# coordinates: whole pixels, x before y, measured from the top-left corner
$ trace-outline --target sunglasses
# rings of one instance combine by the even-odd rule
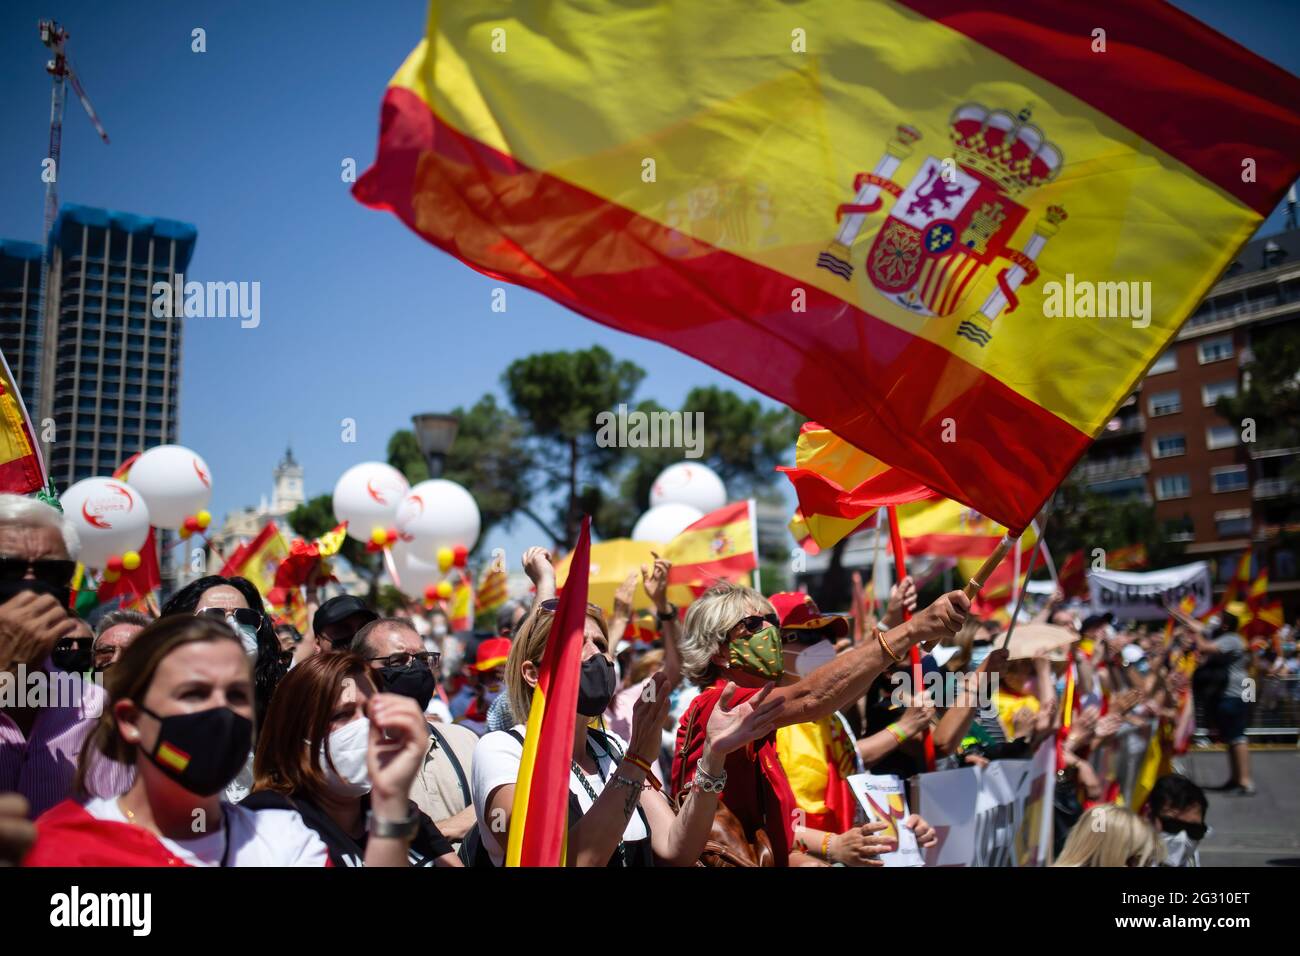
[[[780,627],[780,620],[778,615],[774,612],[761,615],[753,615],[747,616],[741,619],[738,624],[743,625],[748,633],[753,634],[762,630],[765,625],[769,624],[778,628]]]
[[[558,598],[554,598],[541,601],[537,606],[540,610],[551,612],[555,612],[558,608],[560,602]],[[589,602],[587,602],[587,609],[603,618],[603,608]]]
[[[399,652],[384,656],[367,658],[367,662],[383,661],[386,666],[394,668],[406,668],[414,661],[434,669],[440,664],[441,654],[437,652],[422,651],[414,653]]]
[[[53,587],[66,587],[70,583],[76,568],[76,561],[57,559],[44,559],[30,560],[23,557],[0,557],[0,581],[13,582],[23,580],[30,571],[35,579]]]
[[[1194,840],[1198,841],[1204,838],[1208,830],[1208,826],[1203,823],[1192,823],[1180,820],[1176,818],[1161,816],[1160,820],[1162,831],[1169,834],[1174,835],[1185,832]]]
[[[237,608],[206,607],[195,610],[195,616],[205,617],[249,626],[259,630],[265,618],[262,612],[249,608]]]

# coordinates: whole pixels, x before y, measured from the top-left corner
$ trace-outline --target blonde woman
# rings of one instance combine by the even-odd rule
[[[1164,850],[1154,830],[1148,823],[1126,808],[1109,804],[1099,804],[1087,810],[1072,829],[1058,858],[1052,866],[1063,867],[1144,867],[1157,866],[1164,860]]]
[[[588,605],[585,623],[582,665],[569,785],[568,865],[627,867],[655,865],[692,865],[699,857],[710,833],[721,787],[698,786],[685,795],[678,814],[647,772],[659,749],[661,730],[669,704],[669,684],[662,672],[655,674],[634,707],[629,741],[592,729],[589,722],[607,709],[615,688],[607,626],[601,609]],[[472,788],[478,825],[466,842],[471,865],[503,865],[526,726],[520,722],[508,731],[494,731],[481,738],[475,753]],[[773,731],[782,707],[766,701],[766,692],[733,705],[731,686],[708,723],[702,763],[724,781],[723,763],[728,753]],[[517,720],[528,716],[558,601],[540,600],[516,631],[506,666],[506,688]]]

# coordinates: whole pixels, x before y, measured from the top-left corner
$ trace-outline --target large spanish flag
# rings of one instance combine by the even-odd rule
[[[393,77],[384,97],[377,160],[353,189],[361,203],[391,211],[424,238],[488,275],[532,288],[598,322],[678,348],[798,410],[864,450],[1015,530],[1023,529],[1300,171],[1300,81],[1169,5],[1153,0],[1096,6],[1067,0],[877,0],[847,5],[840,0],[730,0],[627,3],[615,0],[529,4],[431,2],[425,36]]]
[[[672,563],[668,578],[670,584],[701,584],[710,586],[720,580],[738,580],[758,567],[755,502],[751,499],[727,505],[705,515],[690,525],[667,544],[663,556]]]
[[[17,494],[26,494],[42,490],[47,485],[44,464],[32,430],[25,404],[16,386],[6,359],[0,352],[0,491]]]
[[[506,866],[562,866],[566,855],[569,783],[586,612],[590,541],[590,516],[584,518],[570,564],[570,580],[561,592],[541,662],[526,727],[522,756],[516,783],[506,858]]]
[[[938,555],[962,558],[986,558],[994,551],[1008,530],[1005,526],[954,500],[941,499],[932,501],[923,501],[897,506],[901,536],[909,555]],[[1020,547],[1024,554],[1030,554],[1037,541],[1037,528],[1031,523],[1020,538]]]
[[[818,423],[808,422],[802,426],[796,445],[796,467],[779,466],[776,470],[784,473],[794,487],[799,503],[799,525],[790,529],[798,541],[810,536],[819,549],[831,547],[856,530],[881,507],[939,497],[935,492],[911,476],[861,451]]]

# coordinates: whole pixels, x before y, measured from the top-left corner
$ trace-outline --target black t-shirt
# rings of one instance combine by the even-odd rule
[[[250,794],[239,805],[252,810],[271,809],[291,809],[299,811],[305,824],[315,831],[327,847],[332,864],[338,867],[363,867],[368,833],[363,833],[359,841],[351,837],[321,808],[301,798],[293,798],[266,790]],[[412,804],[411,809],[419,817],[419,829],[408,847],[410,866],[428,867],[434,865],[437,857],[454,852],[453,848],[431,819]],[[363,820],[369,809],[369,796],[362,798]]]

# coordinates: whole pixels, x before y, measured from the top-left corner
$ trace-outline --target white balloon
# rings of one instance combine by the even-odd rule
[[[398,541],[392,548],[393,563],[400,580],[399,590],[410,598],[422,598],[427,587],[435,584],[444,578],[435,560],[426,560],[415,553],[413,542]]]
[[[418,483],[404,498],[397,511],[396,526],[403,537],[412,539],[412,552],[423,557],[434,557],[439,548],[461,545],[471,551],[477,542],[481,528],[481,516],[474,499],[466,489],[457,483],[443,479],[434,479]]]
[[[721,508],[727,503],[727,493],[723,482],[713,470],[702,464],[689,462],[680,462],[670,466],[660,473],[653,483],[649,497],[649,504],[652,509],[660,505],[673,503],[690,505],[706,514]]]
[[[211,472],[203,458],[188,448],[177,445],[160,445],[143,452],[129,468],[130,486],[137,491],[147,504],[152,524],[157,528],[177,530],[182,527],[186,519],[205,509],[211,500],[212,492]]]
[[[351,467],[340,477],[333,491],[333,509],[337,522],[348,522],[347,535],[359,541],[369,542],[376,526],[388,528],[394,525],[398,507],[410,489],[409,483],[402,473],[388,464],[380,462],[365,462]]]
[[[666,543],[679,534],[691,524],[703,517],[704,513],[699,509],[686,504],[668,503],[650,509],[639,518],[631,533],[632,540]]]
[[[80,561],[89,568],[104,568],[109,558],[140,549],[146,541],[151,520],[148,506],[137,490],[123,482],[103,477],[91,477],[75,483],[59,498],[65,517],[74,523],[81,541]]]

